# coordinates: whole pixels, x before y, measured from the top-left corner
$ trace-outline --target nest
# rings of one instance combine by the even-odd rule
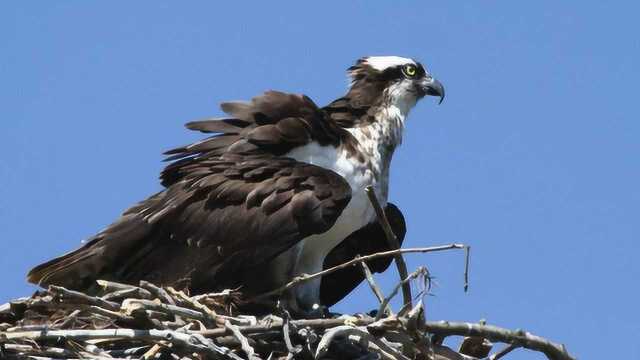
[[[444,360],[487,358],[494,340],[507,343],[507,347],[491,356],[496,359],[516,348],[522,347],[543,352],[550,359],[572,359],[562,346],[523,331],[512,331],[484,324],[426,321],[421,301],[395,312],[390,309],[389,301],[408,280],[399,284],[389,298],[383,298],[378,288],[374,292],[380,300],[380,309],[366,314],[348,316],[333,314],[318,319],[292,319],[284,309],[262,317],[234,313],[232,304],[238,301],[240,294],[233,291],[192,296],[169,287],[163,288],[144,281],[137,286],[99,280],[103,292],[95,296],[54,286],[27,298],[21,298],[0,306],[0,358],[13,359],[279,359],[432,359]],[[444,338],[454,335],[467,336],[457,352],[441,344]],[[410,275],[411,279],[425,279],[426,269],[422,268]]]

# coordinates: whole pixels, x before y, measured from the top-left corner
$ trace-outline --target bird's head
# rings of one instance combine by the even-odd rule
[[[365,105],[371,105],[381,101],[393,104],[408,111],[420,99],[427,95],[440,97],[440,104],[444,98],[445,94],[443,85],[437,80],[418,62],[412,59],[394,56],[371,56],[359,59],[348,71],[351,78],[351,86],[349,92],[352,98],[358,99]]]

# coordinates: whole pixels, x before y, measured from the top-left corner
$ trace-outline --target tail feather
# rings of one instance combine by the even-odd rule
[[[135,253],[137,248],[143,245],[151,232],[152,226],[135,214],[126,214],[116,222],[100,233],[95,236],[78,249],[34,267],[27,275],[27,281],[41,286],[56,285],[76,290],[89,290],[95,287],[95,281],[99,279],[112,280],[113,270],[127,265],[128,254]]]
[[[93,263],[92,260],[98,252],[94,245],[101,239],[95,239],[78,249],[46,262],[35,267],[28,273],[27,280],[32,283],[42,286],[54,284],[73,289],[82,289],[88,287],[86,283],[86,276],[92,273],[97,264]]]

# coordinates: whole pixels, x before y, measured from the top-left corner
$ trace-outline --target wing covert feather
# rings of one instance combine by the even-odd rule
[[[165,285],[183,283],[192,290],[199,292],[242,285],[243,273],[266,263],[307,236],[327,231],[334,223],[351,198],[351,190],[346,181],[335,172],[288,158],[266,157],[246,157],[234,155],[200,161],[190,165],[190,171],[182,180],[126,211],[121,219],[103,231],[85,246],[67,255],[66,266],[58,266],[53,273],[47,273],[47,268],[42,268],[29,279],[36,282],[82,288],[100,277],[133,283],[143,279]],[[144,231],[132,231],[143,224]],[[82,280],[73,274],[83,274]]]

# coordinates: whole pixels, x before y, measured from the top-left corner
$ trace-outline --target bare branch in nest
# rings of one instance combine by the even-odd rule
[[[438,334],[444,336],[458,335],[459,336],[471,336],[482,337],[494,342],[500,342],[517,345],[525,348],[542,352],[551,360],[573,360],[563,345],[558,344],[536,335],[527,332],[523,330],[510,330],[490,325],[456,322],[441,321],[439,322],[427,322],[426,329],[429,333]]]
[[[520,347],[519,345],[511,344],[494,354],[489,357],[490,360],[497,360],[505,356],[512,351]]]
[[[396,296],[400,288],[411,281],[419,276],[423,276],[427,274],[426,268],[420,266],[420,268],[408,276],[397,284],[390,295],[386,297],[380,305],[378,312],[375,319],[376,321],[382,318],[384,308],[387,307],[392,298]]]
[[[93,305],[102,308],[112,311],[115,311],[119,309],[118,303],[107,301],[97,297],[90,296],[80,292],[66,289],[65,288],[53,285],[49,285],[49,293],[65,302],[69,303],[73,303]]]
[[[464,291],[467,292],[469,287],[469,270],[470,254],[470,250],[471,250],[470,246],[465,246],[465,257],[464,278]]]
[[[78,354],[74,352],[63,348],[53,347],[40,347],[36,345],[16,344],[5,344],[4,349],[11,352],[16,352],[20,353],[24,355],[43,356],[58,357],[73,357]]]
[[[109,281],[103,280],[95,280],[102,289],[105,294],[102,298],[104,300],[108,300],[121,299],[127,297],[131,297],[147,299],[152,299],[153,295],[148,291],[136,286]]]
[[[378,221],[383,229],[391,249],[400,249],[400,244],[388,221],[385,213],[374,191],[373,187],[367,186],[365,190],[376,213]],[[402,285],[403,295],[403,305],[411,307],[412,298],[410,282],[403,282],[408,276],[408,272],[406,264],[401,253],[394,255],[395,261]]]
[[[140,287],[148,291],[154,296],[162,301],[162,302],[167,303],[172,305],[176,305],[175,300],[170,296],[166,290],[151,283],[143,280],[144,281],[140,281]]]
[[[286,284],[276,289],[257,296],[247,301],[251,302],[256,301],[274,296],[279,295],[288,290],[295,287],[304,282],[327,275],[342,269],[346,268],[363,261],[368,261],[374,259],[395,256],[399,254],[414,253],[424,253],[442,251],[454,249],[464,249],[466,245],[453,243],[452,244],[428,247],[412,248],[407,248],[380,252],[356,258],[344,263],[311,275],[305,274],[296,277]]]
[[[227,320],[224,325],[228,329],[232,332],[233,336],[240,342],[242,350],[244,351],[247,356],[249,360],[260,360],[260,357],[255,354],[253,347],[249,344],[249,340],[239,331],[238,326],[232,324]]]
[[[286,347],[288,353],[287,356],[287,360],[292,359],[302,350],[302,346],[295,346],[291,338],[291,327],[292,329],[290,315],[286,310],[281,308],[280,310],[283,314],[283,320],[282,331],[283,337]]]
[[[379,287],[375,281],[374,277],[366,263],[363,261],[359,263],[362,266],[365,277],[372,291],[379,302],[381,306],[385,299],[381,289]],[[393,315],[391,308],[387,303],[382,309],[386,315]]]

